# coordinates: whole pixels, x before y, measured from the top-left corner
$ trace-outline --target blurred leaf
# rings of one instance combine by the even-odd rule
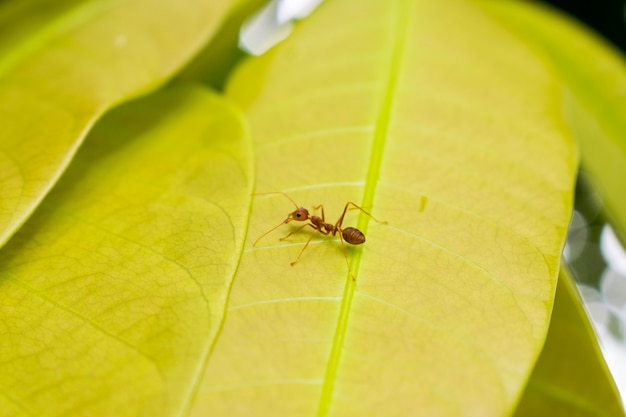
[[[626,177],[626,61],[623,55],[614,49],[592,32],[546,7],[534,6],[528,2],[510,1],[485,1],[485,7],[517,33],[527,39],[535,49],[547,55],[566,84],[564,103],[570,128],[581,149],[582,168],[589,174],[595,190],[601,195],[612,223],[616,226],[622,240],[626,243],[626,189],[623,182]]]
[[[223,21],[233,2],[197,0],[174,1],[170,0],[130,0],[126,1],[104,0],[79,2],[63,1],[51,7],[44,7],[48,2],[25,2],[22,6],[12,2],[0,5],[0,22],[11,23],[4,29],[0,49],[0,191],[0,245],[4,244],[32,212],[65,169],[89,128],[107,109],[121,101],[153,89],[168,79],[202,47]]]
[[[72,8],[78,7],[85,0],[22,0],[4,3],[0,2],[0,56],[4,56],[12,51],[20,41],[28,37],[64,14],[70,12]]]
[[[583,305],[572,278],[568,271],[561,269],[550,326],[545,345],[516,413],[517,417],[527,416],[576,417],[607,416],[624,416],[619,394],[616,389],[597,342],[596,336],[584,310]]]
[[[205,47],[175,78],[173,82],[196,82],[200,80],[222,91],[227,78],[238,61],[245,57],[245,53],[238,48],[240,25],[261,6],[268,1],[264,0],[248,0],[240,1],[241,5],[232,11],[222,25],[219,31]]]
[[[188,413],[222,321],[229,289],[241,253],[249,206],[252,174],[249,142],[237,113],[221,99],[199,87],[166,91],[115,110],[97,125],[69,169],[38,210],[0,252],[0,364],[0,416],[176,416]]]
[[[310,228],[282,242],[276,240],[296,227],[284,226],[252,248],[251,243],[295,209],[282,194],[258,196],[253,207],[248,243],[232,292],[225,326],[212,356],[197,399],[198,415],[260,416],[451,415],[499,416],[511,413],[539,355],[548,328],[561,250],[569,221],[577,155],[562,117],[560,83],[542,60],[472,4],[463,0],[374,2],[337,0],[326,2],[285,41],[263,57],[251,59],[231,80],[228,93],[247,110],[257,153],[257,192],[285,191],[304,208],[324,204],[327,221],[335,222],[347,200],[356,202],[390,225],[378,225],[359,211],[349,211],[344,226],[356,226],[368,236],[365,245],[347,250],[355,282],[350,278],[338,239],[314,238],[297,266],[290,266],[310,234]]]

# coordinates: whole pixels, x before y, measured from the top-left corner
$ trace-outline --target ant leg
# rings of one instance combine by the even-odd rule
[[[324,206],[322,205],[317,205],[319,206],[314,206],[315,211],[316,210],[321,208],[321,218],[324,223],[325,221]]]
[[[297,262],[298,263],[303,253],[313,238],[319,231],[320,230],[316,229],[315,230],[311,235],[304,246],[301,250],[296,259],[290,263],[292,265],[290,266],[294,266]]]
[[[285,240],[294,234],[298,232],[307,226],[314,227],[312,228],[316,229],[315,226],[309,223],[306,223],[294,231],[291,232],[287,235],[278,239],[281,241]]]
[[[354,275],[351,271],[350,265],[349,262],[347,255],[347,251],[345,243],[341,233],[339,233],[340,239],[341,244],[345,260],[347,265],[348,271],[353,281],[356,281],[356,277]]]
[[[347,211],[349,206],[352,205],[354,209],[357,209],[361,211],[377,222],[383,224],[387,224],[387,221],[381,221],[377,219],[372,215],[361,207],[352,202],[347,202],[342,213],[342,214],[335,225],[336,228],[341,226],[345,215]]]

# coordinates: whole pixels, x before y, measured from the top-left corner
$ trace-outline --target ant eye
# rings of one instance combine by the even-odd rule
[[[301,214],[299,213],[295,216],[297,217],[301,217]]]

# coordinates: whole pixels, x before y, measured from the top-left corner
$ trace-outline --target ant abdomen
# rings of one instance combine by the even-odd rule
[[[347,227],[342,230],[343,239],[347,242],[354,245],[358,245],[364,243],[366,239],[363,233],[359,229],[352,227]]]

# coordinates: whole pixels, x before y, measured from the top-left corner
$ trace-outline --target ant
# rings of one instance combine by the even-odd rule
[[[297,209],[289,214],[285,220],[261,235],[253,244],[253,248],[264,237],[279,227],[292,221],[308,222],[278,240],[282,241],[306,227],[312,227],[314,231],[309,238],[295,260],[291,262],[291,267],[298,263],[303,253],[313,238],[318,233],[335,236],[339,235],[349,272],[350,268],[347,256],[344,241],[353,245],[359,245],[364,243],[366,239],[363,233],[358,229],[354,227],[349,227],[343,228],[342,224],[346,213],[351,205],[350,210],[355,209],[360,210],[377,222],[383,224],[387,224],[387,221],[380,221],[361,207],[352,202],[347,202],[340,217],[335,224],[325,222],[324,205],[314,206],[315,210],[321,209],[321,217],[316,215],[310,215],[306,208],[298,206],[293,199],[283,192],[272,192],[256,194],[281,194],[291,201]],[[355,280],[354,275],[350,272],[353,280]]]

